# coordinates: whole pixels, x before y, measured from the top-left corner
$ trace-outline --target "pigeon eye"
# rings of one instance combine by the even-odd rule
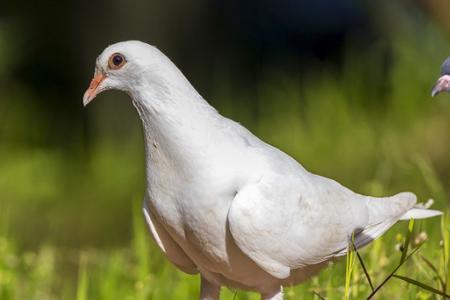
[[[110,69],[118,69],[122,67],[126,62],[126,61],[123,55],[119,53],[112,54],[108,62],[108,65]]]

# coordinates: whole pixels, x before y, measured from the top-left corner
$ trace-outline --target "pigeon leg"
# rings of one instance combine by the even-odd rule
[[[279,288],[271,292],[267,293],[262,293],[261,296],[261,300],[283,300],[283,294],[282,287],[279,287]]]
[[[220,286],[210,282],[202,276],[201,277],[200,300],[219,300],[220,294]]]

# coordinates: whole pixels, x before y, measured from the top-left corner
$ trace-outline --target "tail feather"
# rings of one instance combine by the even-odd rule
[[[404,192],[388,197],[379,198],[371,197],[367,197],[367,205],[369,212],[369,220],[368,225],[371,226],[381,223],[383,223],[388,220],[396,221],[409,210],[413,208],[416,204],[417,198],[415,194],[408,192]]]
[[[421,207],[413,207],[401,216],[399,220],[420,219],[428,218],[437,216],[442,215],[442,211],[428,209]]]
[[[420,219],[442,215],[442,212],[435,210],[430,210],[416,205],[416,196],[412,193],[407,192],[405,193],[400,193],[390,197],[378,198],[369,197],[367,203],[369,210],[369,224],[360,232],[355,237],[355,246],[359,248],[369,243],[379,237],[399,220]]]
[[[422,206],[416,204],[416,196],[412,193],[405,192],[407,193],[400,193],[390,197],[379,198],[371,197],[367,197],[367,204],[369,212],[369,221],[366,227],[355,233],[355,237],[354,244],[358,249],[368,244],[382,235],[399,220],[420,219],[442,215],[442,212],[435,210],[429,210]],[[334,254],[337,256],[341,256],[347,254],[347,248],[344,248]]]

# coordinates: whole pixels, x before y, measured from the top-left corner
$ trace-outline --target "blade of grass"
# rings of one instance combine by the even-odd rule
[[[87,269],[86,264],[87,264],[86,260],[87,260],[86,254],[82,253],[80,256],[79,261],[79,267],[78,282],[77,289],[76,300],[87,300],[88,298],[88,282]]]
[[[377,292],[390,280],[397,271],[405,262],[409,260],[409,258],[413,255],[425,244],[426,240],[425,240],[415,248],[412,250],[410,254],[406,255],[404,259],[400,261],[399,265],[385,278],[381,284],[377,286],[373,292],[367,297],[367,300],[368,300],[374,297]],[[402,256],[404,251],[407,250],[405,246],[403,249]]]
[[[431,270],[435,273],[436,277],[444,290],[445,292],[445,283],[441,276],[440,276],[439,272],[435,266],[433,265],[431,261],[430,261],[422,255],[420,253],[419,256]]]
[[[446,294],[447,292],[448,287],[449,269],[449,254],[448,254],[450,250],[450,228],[447,228],[447,227],[449,223],[449,215],[447,211],[441,218],[441,232],[443,245],[442,246],[442,267],[444,275],[444,281],[443,290]]]
[[[354,243],[354,234],[353,232],[350,240],[348,244],[347,253],[346,266],[345,283],[344,298],[345,300],[349,299],[350,287],[351,275],[353,268],[355,258],[354,251],[351,249],[354,247],[350,246]]]
[[[318,297],[318,298],[322,300],[327,300],[317,292],[315,291],[313,291],[313,294]]]
[[[404,276],[396,275],[394,273],[393,277],[400,279],[409,283],[415,285],[419,287],[435,294],[440,295],[444,297],[450,298],[450,295],[436,289],[425,284],[410,278]]]
[[[412,233],[414,226],[414,219],[410,219],[408,225],[408,229],[407,233],[403,247],[402,255],[400,260],[400,264],[401,264],[405,261],[404,260],[406,257],[412,234]]]
[[[374,287],[372,283],[372,281],[365,265],[363,260],[358,251],[352,239],[352,243],[353,249],[355,252],[357,256],[358,260],[362,267],[369,284],[372,292],[374,291]]]

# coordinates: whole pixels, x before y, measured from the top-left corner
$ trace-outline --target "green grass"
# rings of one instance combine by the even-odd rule
[[[199,293],[199,277],[183,274],[167,263],[148,236],[138,206],[135,206],[133,217],[133,241],[129,247],[105,250],[91,249],[62,249],[49,246],[43,246],[35,252],[18,253],[10,240],[4,237],[0,237],[0,299],[75,299],[79,300],[94,299],[194,299]],[[421,260],[417,254],[412,255],[410,260],[406,255],[410,243],[414,250],[418,247],[415,241],[419,231],[413,232],[411,225],[403,244],[403,251],[396,250],[389,238],[378,239],[375,244],[360,252],[373,282],[377,287],[389,276],[393,275],[392,270],[399,270],[396,275],[409,277],[439,291],[444,291],[440,281],[429,275],[430,267],[420,268]],[[300,286],[286,288],[286,299],[315,299],[316,294],[326,299],[342,299],[345,294],[347,299],[364,299],[372,292],[362,268],[351,254],[348,259],[352,265],[346,267],[344,262],[332,263],[318,276]],[[450,224],[448,220],[442,223],[442,231],[446,236],[443,245],[429,239],[418,252],[434,265],[442,281],[448,283],[450,279],[448,275],[448,252],[441,248],[448,243]],[[429,290],[390,279],[378,292],[378,299],[405,299],[406,295],[411,299],[435,299]],[[259,299],[255,293],[238,291],[235,299]],[[234,299],[234,292],[224,288],[221,299]],[[396,228],[403,232],[407,229],[405,223]],[[71,271],[61,269],[65,265],[72,265]],[[418,227],[424,226],[422,222],[416,222]],[[448,284],[445,291],[449,292]]]

